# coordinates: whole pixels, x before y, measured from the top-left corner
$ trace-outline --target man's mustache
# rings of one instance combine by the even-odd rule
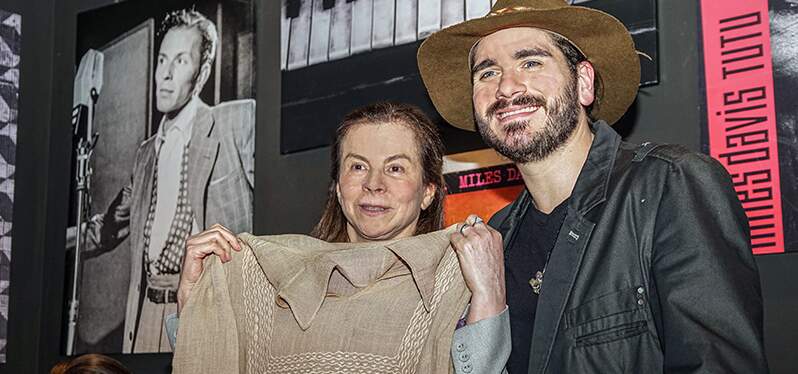
[[[510,106],[529,106],[531,105],[538,106],[545,109],[546,107],[546,101],[541,97],[530,95],[523,95],[519,96],[512,100],[504,99],[500,99],[490,105],[486,112],[486,118],[490,118],[498,111],[506,108]]]

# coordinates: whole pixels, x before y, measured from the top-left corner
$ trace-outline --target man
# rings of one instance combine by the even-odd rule
[[[211,108],[200,100],[199,95],[211,72],[216,51],[217,35],[214,24],[195,10],[181,10],[168,15],[163,22],[164,37],[159,49],[155,71],[156,107],[164,115],[156,134],[143,142],[137,151],[131,183],[120,192],[105,214],[94,217],[89,227],[89,249],[111,250],[130,234],[131,246],[131,274],[125,322],[123,353],[171,351],[163,326],[165,316],[176,311],[176,295],[186,238],[216,223],[222,223],[236,232],[251,231],[254,164],[254,104],[250,101],[233,105],[226,104]]]
[[[420,71],[434,105],[447,121],[460,128],[479,131],[486,143],[517,164],[527,188],[515,201],[496,214],[489,223],[503,235],[503,243],[489,240],[491,229],[478,222],[462,230],[464,237],[481,237],[481,249],[490,252],[504,245],[506,284],[494,288],[501,295],[506,290],[511,333],[493,333],[483,321],[500,318],[501,313],[456,330],[453,354],[457,372],[489,373],[503,370],[504,362],[492,362],[510,334],[513,348],[507,366],[510,373],[643,373],[668,372],[767,373],[762,342],[762,308],[758,274],[750,248],[747,221],[726,171],[715,161],[677,146],[625,143],[609,126],[622,116],[635,97],[639,80],[639,63],[630,34],[618,20],[600,11],[569,5],[563,0],[498,0],[488,16],[468,21],[433,34],[421,46],[418,55]]]

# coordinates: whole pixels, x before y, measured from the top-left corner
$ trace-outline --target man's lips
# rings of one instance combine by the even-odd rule
[[[506,108],[496,111],[495,115],[500,122],[510,121],[518,119],[536,112],[541,107],[536,105],[528,105],[526,106],[515,106]]]
[[[162,95],[169,95],[173,93],[175,91],[168,89],[163,88],[158,90],[158,93]]]

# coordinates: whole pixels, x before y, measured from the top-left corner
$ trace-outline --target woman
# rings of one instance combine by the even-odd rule
[[[347,115],[338,129],[332,149],[331,183],[328,189],[328,198],[321,218],[311,234],[317,238],[331,242],[362,242],[398,239],[439,230],[443,225],[444,183],[442,173],[443,145],[433,124],[420,110],[407,105],[388,103],[380,103],[361,108]],[[502,314],[505,309],[503,258],[501,235],[473,215],[450,238],[458,258],[466,284],[472,293],[471,305],[466,315],[466,323],[470,324]],[[216,225],[189,238],[178,293],[178,312],[181,310],[202,272],[203,259],[211,254],[219,255],[223,262],[231,260],[231,250],[240,250],[240,245],[234,233],[220,225]]]

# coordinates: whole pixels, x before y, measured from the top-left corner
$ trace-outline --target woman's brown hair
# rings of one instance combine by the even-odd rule
[[[438,230],[443,227],[444,181],[442,171],[444,148],[436,127],[421,110],[411,105],[387,102],[381,102],[356,109],[348,114],[337,129],[335,141],[332,145],[330,183],[328,189],[328,195],[324,210],[319,221],[311,233],[314,237],[330,242],[348,242],[347,221],[337,197],[336,190],[340,169],[342,141],[351,129],[359,125],[394,123],[404,125],[413,132],[419,153],[424,185],[432,184],[435,188],[435,195],[431,204],[420,213],[415,234],[422,234]]]
[[[85,354],[63,362],[56,365],[51,369],[50,374],[128,374],[132,373],[119,362],[107,356],[99,354]]]

